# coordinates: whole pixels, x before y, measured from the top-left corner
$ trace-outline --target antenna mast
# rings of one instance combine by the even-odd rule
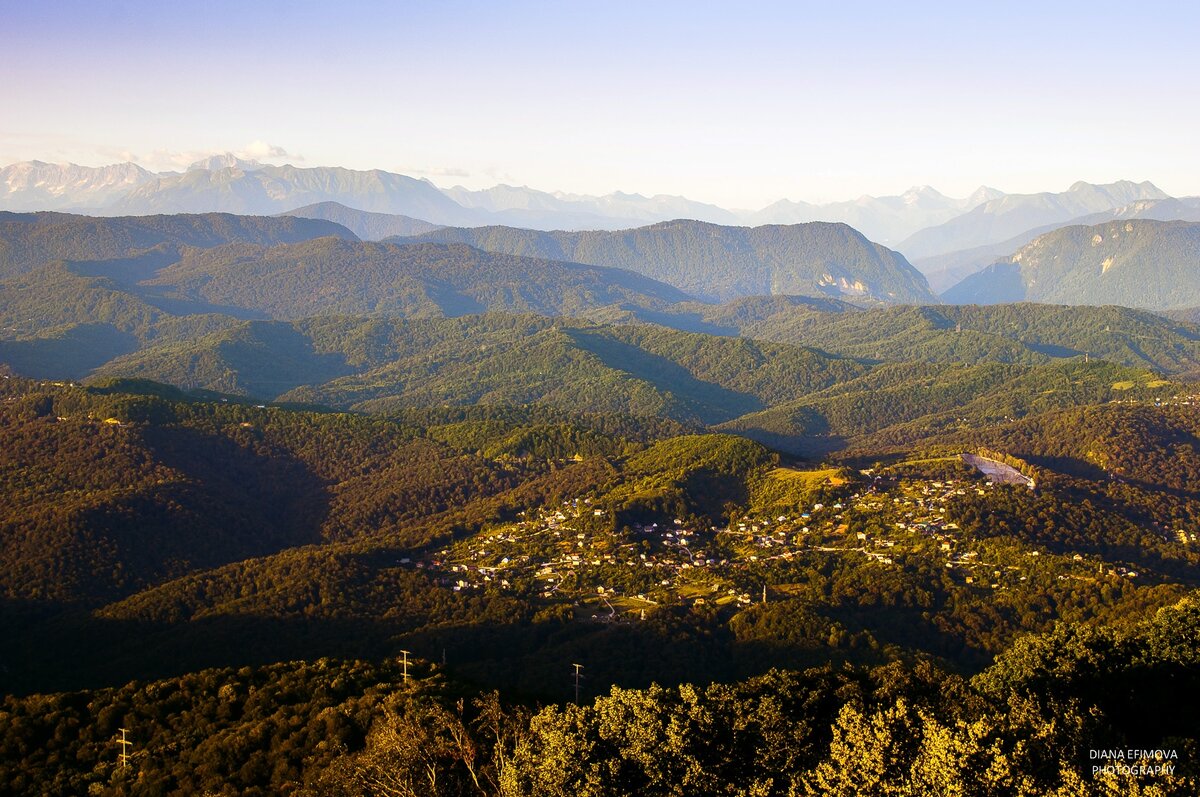
[[[121,751],[118,755],[118,762],[121,769],[127,769],[131,756],[130,749],[133,745],[132,741],[128,740],[127,736],[128,730],[123,727],[119,729],[121,737],[117,742],[121,747]]]

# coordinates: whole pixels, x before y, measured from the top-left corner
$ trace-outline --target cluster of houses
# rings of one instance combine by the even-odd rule
[[[957,583],[981,589],[1002,590],[1025,582],[1036,559],[988,561],[963,534],[957,523],[947,520],[949,503],[968,494],[986,495],[997,488],[996,482],[973,479],[928,480],[872,475],[848,496],[736,519],[726,527],[696,528],[682,519],[636,522],[619,528],[604,508],[589,499],[566,501],[563,505],[526,510],[517,522],[464,539],[414,564],[454,591],[498,589],[534,597],[597,607],[597,620],[636,619],[665,599],[685,602],[748,605],[761,598],[744,587],[751,579],[737,577],[762,571],[773,562],[794,560],[812,552],[862,557],[881,567],[900,567],[905,556],[933,557]],[[1136,579],[1136,571],[1108,566],[1106,573]],[[1080,561],[1080,578],[1095,575],[1094,565]]]
[[[521,513],[521,519],[500,530],[488,531],[448,547],[429,558],[415,563],[455,592],[495,588],[528,592],[543,598],[586,598],[604,604],[610,617],[618,613],[611,600],[619,598],[625,611],[649,608],[658,603],[650,594],[677,588],[690,574],[715,571],[731,562],[711,556],[699,542],[700,535],[677,518],[673,523],[636,523],[627,531],[614,531],[606,510],[592,505],[591,499],[576,499],[551,508],[543,507]],[[749,603],[749,596],[737,595],[733,599]]]
[[[763,516],[742,517],[727,527],[693,528],[683,520],[635,522],[617,530],[606,510],[589,499],[576,499],[557,506],[526,510],[514,523],[462,540],[414,564],[456,592],[499,588],[546,599],[584,600],[604,604],[603,616],[637,613],[658,603],[665,593],[682,601],[750,604],[759,597],[735,586],[734,573],[751,571],[775,560],[789,560],[811,551],[862,556],[883,566],[895,566],[896,552],[912,546],[912,539],[932,540],[946,556],[949,566],[971,568],[969,559],[952,560],[958,526],[945,521],[945,502],[971,488],[983,493],[992,483],[979,487],[939,481],[878,480],[830,505],[819,502]],[[870,533],[862,520],[883,514],[894,519],[886,534]]]
[[[1156,407],[1183,406],[1200,406],[1200,394],[1177,394],[1169,397],[1157,397],[1152,399],[1132,398],[1122,398],[1114,399],[1109,403],[1120,404],[1150,404]]]

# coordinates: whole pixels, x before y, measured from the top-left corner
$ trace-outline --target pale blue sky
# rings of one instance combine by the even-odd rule
[[[385,3],[233,2],[0,2],[0,164],[32,158],[98,165],[132,157],[150,169],[178,168],[195,157],[215,151],[287,152],[272,162],[388,169],[476,188],[501,182],[582,193],[669,193],[736,207],[759,207],[782,197],[823,201],[898,192],[919,183],[961,196],[983,183],[1011,192],[1064,189],[1074,180],[1150,179],[1174,194],[1200,194],[1200,102],[1199,13],[1191,3],[925,3],[487,2]]]

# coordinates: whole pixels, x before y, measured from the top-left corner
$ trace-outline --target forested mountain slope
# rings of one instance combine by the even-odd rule
[[[1010,257],[966,278],[943,295],[947,302],[985,304],[1020,301],[1053,302],[1082,305],[1114,304],[1160,310],[1194,306],[1200,301],[1200,283],[1196,278],[1200,254],[1200,224],[1136,219],[1086,227],[1080,226],[1064,228],[1042,235]]]
[[[629,230],[576,232],[541,232],[508,227],[446,228],[419,236],[415,240],[465,243],[486,250],[629,269],[668,283],[697,296],[719,300],[762,294],[791,294],[838,297],[892,303],[936,301],[922,276],[899,254],[870,241],[845,224],[814,223],[755,227],[729,227],[687,220],[677,220]]]

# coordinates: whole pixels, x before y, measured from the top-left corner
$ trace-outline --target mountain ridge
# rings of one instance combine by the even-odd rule
[[[874,243],[846,224],[817,222],[801,225],[768,225],[754,228],[725,226],[680,219],[621,231],[543,232],[508,227],[444,228],[408,240],[464,243],[484,250],[630,269],[676,286],[694,295],[721,300],[760,294],[793,294],[889,302],[936,301],[923,278],[900,254]]]
[[[724,225],[759,226],[772,223],[843,222],[915,260],[1013,238],[1023,231],[1128,204],[1135,199],[1167,198],[1151,184],[1122,181],[1104,186],[1078,181],[1065,192],[1017,195],[982,186],[964,198],[949,197],[929,186],[914,186],[900,195],[864,196],[849,200],[818,203],[780,199],[756,210],[729,209],[674,194],[645,195],[618,190],[599,196],[502,184],[482,189],[436,186],[429,181],[389,171],[265,164],[228,151],[197,159],[183,171],[151,172],[132,162],[96,167],[28,161],[0,167],[0,210],[81,210],[104,215],[176,212],[230,212],[275,215],[322,202],[337,202],[364,212],[396,214],[448,226],[508,225],[543,230],[617,230],[685,217]],[[965,217],[987,205],[992,208],[981,216],[993,217],[1005,204],[1042,205],[1042,216],[983,233],[955,233],[955,225],[971,228],[979,222]],[[1045,217],[1057,205],[1061,212]]]
[[[1011,194],[988,201],[961,215],[942,224],[923,229],[895,245],[914,260],[1004,241],[1031,229],[1122,206],[1144,199],[1165,199],[1169,196],[1147,180],[1137,184],[1126,179],[1100,186],[1077,181],[1066,191],[1057,193]]]
[[[334,201],[326,201],[305,206],[275,215],[326,220],[339,224],[349,229],[364,241],[378,241],[388,237],[417,235],[439,229],[441,225],[432,224],[423,220],[397,214],[376,213],[355,209]]]
[[[1115,304],[1163,311],[1200,305],[1200,283],[1196,279],[1196,265],[1200,260],[1200,223],[1127,218],[1098,225],[1062,227],[1040,236],[1012,255],[959,282],[943,295],[946,302],[958,304],[989,304],[1002,302],[1025,301],[1096,305]]]
[[[215,213],[180,215],[97,217],[58,212],[15,213],[0,210],[0,278],[25,273],[52,260],[95,261],[135,257],[158,247],[209,247],[235,242],[269,244],[298,242],[321,237],[334,237],[358,240],[351,231],[335,223],[323,220],[288,217],[279,218]]]
[[[865,195],[854,200],[821,204],[780,200],[748,216],[745,220],[749,225],[802,223],[814,221],[841,221],[855,228],[874,241],[893,246],[920,230],[949,220],[1003,194],[997,190],[982,186],[966,198],[958,199],[947,197],[929,186],[914,186],[901,195],[877,197]]]
[[[1075,218],[1063,223],[1052,223],[1029,230],[1005,241],[968,250],[954,252],[914,261],[913,265],[924,273],[935,291],[941,293],[968,276],[1012,254],[1042,234],[1064,227],[1081,225],[1090,226],[1113,220],[1137,218],[1165,221],[1200,221],[1200,198],[1170,198],[1155,200],[1139,200],[1128,205]]]

